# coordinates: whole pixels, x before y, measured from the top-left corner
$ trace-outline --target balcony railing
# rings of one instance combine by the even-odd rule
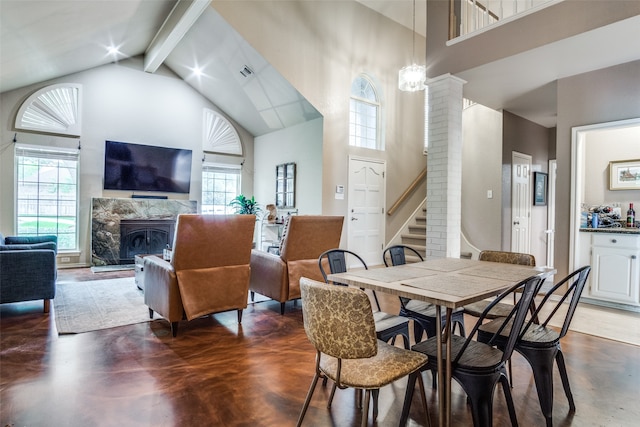
[[[548,6],[561,0],[451,0],[450,39],[452,39],[476,32],[495,24],[517,18],[526,13],[535,11],[540,8]]]

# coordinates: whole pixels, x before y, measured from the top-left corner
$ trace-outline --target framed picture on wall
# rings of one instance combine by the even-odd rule
[[[609,187],[610,190],[627,190],[640,189],[640,159],[634,159],[636,160],[613,161],[609,162],[609,174],[610,172]]]
[[[540,172],[534,172],[534,206],[546,206],[547,204],[548,173]]]

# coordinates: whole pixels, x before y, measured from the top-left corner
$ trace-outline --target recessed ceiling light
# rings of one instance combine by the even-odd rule
[[[112,55],[118,55],[119,53],[119,51],[118,47],[114,46],[109,46],[107,49],[109,54]]]
[[[194,75],[198,77],[200,77],[202,74],[202,69],[201,71],[200,67],[194,67],[193,70]]]

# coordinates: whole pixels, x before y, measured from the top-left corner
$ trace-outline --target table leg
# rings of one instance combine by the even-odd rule
[[[441,327],[436,327],[437,355],[437,364],[438,386],[438,395],[439,417],[439,426],[442,427],[446,425],[446,421],[445,412],[446,408],[445,397],[445,389],[447,388],[445,384],[445,375],[444,362],[442,357],[443,353],[443,346],[442,331]],[[441,306],[436,305],[436,321],[439,323],[438,319],[441,319]]]
[[[446,379],[445,377],[446,390],[445,394],[446,400],[445,415],[446,413],[445,424],[448,427],[451,425],[451,400],[452,366],[451,364],[452,360],[451,336],[452,332],[452,308],[446,308],[446,324],[444,338],[446,341]]]

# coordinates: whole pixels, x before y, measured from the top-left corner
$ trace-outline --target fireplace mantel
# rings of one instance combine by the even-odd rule
[[[197,201],[184,200],[123,198],[92,198],[92,205],[91,243],[92,251],[92,266],[117,265],[120,259],[120,221],[125,220],[175,220],[180,213],[197,213]]]

